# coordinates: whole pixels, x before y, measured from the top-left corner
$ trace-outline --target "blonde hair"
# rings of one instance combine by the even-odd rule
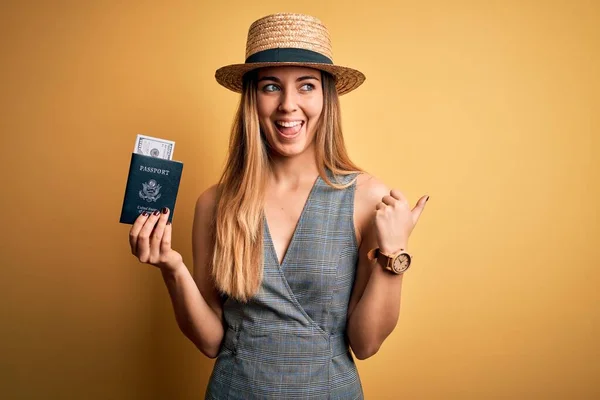
[[[229,146],[229,153],[223,173],[219,181],[218,188],[216,212],[213,228],[213,242],[214,248],[211,265],[211,272],[215,285],[219,291],[239,301],[246,302],[258,292],[262,281],[263,265],[264,194],[270,170],[268,146],[261,133],[257,111],[256,84],[256,71],[245,76],[240,102],[232,128]],[[351,174],[362,171],[349,159],[342,136],[340,108],[334,78],[326,72],[322,72],[323,92],[323,109],[315,131],[316,158],[319,174],[327,184],[337,189],[348,187],[353,181],[343,184],[330,180],[325,170],[330,169],[334,176]]]

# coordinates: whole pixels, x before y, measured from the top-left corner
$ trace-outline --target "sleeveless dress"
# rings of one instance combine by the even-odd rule
[[[226,332],[206,392],[206,399],[213,400],[288,399],[336,399],[351,400],[364,398],[361,383],[345,335],[348,304],[354,281],[358,254],[358,249],[353,222],[355,183],[345,189],[333,189],[319,176],[312,187],[281,265],[277,259],[266,219],[264,221],[264,264],[263,281],[258,294],[245,304],[226,297],[223,306],[223,314],[226,325]],[[338,182],[347,183],[357,175],[338,176]]]

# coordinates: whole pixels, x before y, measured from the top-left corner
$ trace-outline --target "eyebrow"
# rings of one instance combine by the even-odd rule
[[[267,80],[276,82],[281,83],[280,79],[274,76],[266,76],[259,79],[258,82],[265,81]],[[301,76],[295,81],[299,82],[301,81],[313,79],[319,81],[319,79],[315,76],[309,75],[305,75],[307,76]]]

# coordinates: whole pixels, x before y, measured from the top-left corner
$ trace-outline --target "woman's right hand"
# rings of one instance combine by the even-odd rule
[[[129,234],[129,241],[132,253],[143,263],[147,263],[155,266],[166,272],[173,272],[183,265],[182,256],[171,248],[171,240],[172,224],[167,222],[170,213],[169,209],[165,207],[161,211],[157,210],[151,214],[144,212],[137,218],[132,227]]]

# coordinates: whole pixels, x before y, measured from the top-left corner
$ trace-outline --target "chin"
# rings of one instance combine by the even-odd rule
[[[298,156],[304,153],[308,148],[303,145],[283,145],[279,144],[272,147],[272,152],[280,156],[285,157],[293,157]]]
[[[292,157],[300,155],[306,152],[310,145],[308,142],[306,132],[306,128],[304,125],[300,132],[292,138],[282,136],[281,133],[274,129],[269,133],[270,137],[270,147],[272,152],[284,157]]]

